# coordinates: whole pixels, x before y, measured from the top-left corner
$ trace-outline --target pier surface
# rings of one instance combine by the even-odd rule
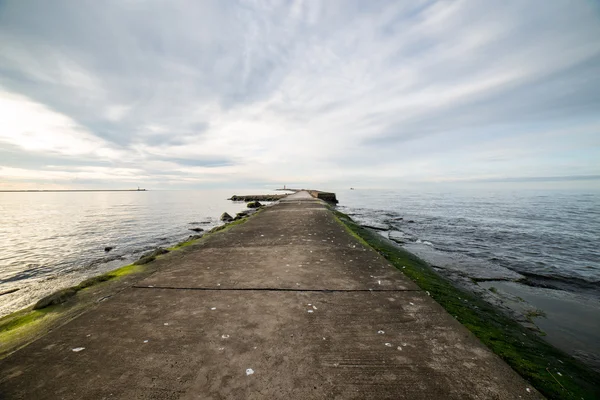
[[[364,246],[339,223],[325,204],[304,191],[291,195],[241,224],[154,262],[161,263],[159,271],[137,283],[0,362],[0,399],[525,399],[538,399],[543,397],[479,341],[425,293],[373,250]]]

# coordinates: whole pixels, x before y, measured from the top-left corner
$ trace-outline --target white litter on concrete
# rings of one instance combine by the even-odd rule
[[[73,348],[72,351],[75,352],[79,352],[84,350],[86,348],[82,347],[75,347],[77,348]]]
[[[212,307],[211,310],[216,310],[216,307]]]
[[[164,323],[164,326],[168,326],[170,324],[168,323]]]
[[[246,370],[246,375],[248,376],[254,374],[254,370],[250,368],[249,368],[247,369]]]
[[[414,305],[414,303],[410,302],[409,303],[410,305]]]
[[[225,334],[224,334],[220,337],[223,339],[228,339],[230,336],[231,335]]]
[[[147,343],[150,341],[148,340],[144,340],[143,343]]]
[[[400,345],[399,347],[398,345],[397,350],[402,351],[402,347]]]
[[[310,309],[306,311],[309,313],[313,313],[313,311],[314,310]]]
[[[392,347],[392,344],[390,343],[385,343],[385,346],[390,347]]]
[[[314,310],[317,310],[317,307],[313,305],[314,306],[312,306]]]
[[[380,330],[376,333],[381,334],[383,334],[386,333],[382,330]]]

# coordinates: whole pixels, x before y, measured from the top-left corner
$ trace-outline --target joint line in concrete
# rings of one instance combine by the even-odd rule
[[[418,289],[306,289],[284,288],[226,288],[204,287],[186,287],[164,286],[151,286],[133,285],[132,288],[137,289],[155,289],[178,290],[205,291],[262,291],[285,292],[322,292],[326,293],[341,292],[421,292],[424,290]]]

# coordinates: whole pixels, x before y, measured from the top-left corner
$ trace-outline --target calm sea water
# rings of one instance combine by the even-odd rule
[[[483,278],[514,278],[519,274],[572,290],[600,288],[600,192],[584,193],[557,191],[508,191],[486,192],[476,191],[442,192],[378,191],[353,190],[338,193],[341,209],[351,214],[355,220],[387,231],[384,235],[401,242],[403,246],[436,262],[460,263],[465,274]]]
[[[88,277],[125,265],[138,258],[141,253],[160,246],[170,246],[196,233],[188,229],[199,227],[207,230],[219,224],[219,216],[225,211],[233,215],[245,208],[245,203],[235,203],[227,200],[233,193],[229,191],[147,191],[143,192],[92,192],[0,193],[0,293],[13,289],[20,289],[16,292],[0,296],[0,316],[24,307],[36,301],[41,297],[58,289],[72,285]],[[115,246],[111,252],[104,252],[105,246]]]

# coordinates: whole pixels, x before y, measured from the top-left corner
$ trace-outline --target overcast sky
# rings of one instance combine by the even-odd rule
[[[0,188],[61,188],[124,187],[173,188],[233,186],[308,185],[392,186],[403,182],[506,181],[600,178],[600,5],[594,0],[510,1],[166,1],[142,0],[88,1],[0,0]]]

